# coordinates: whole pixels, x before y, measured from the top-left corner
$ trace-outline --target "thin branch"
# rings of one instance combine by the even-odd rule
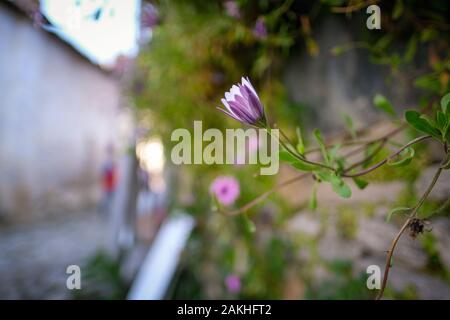
[[[387,163],[387,162],[391,160],[398,155],[404,150],[412,145],[413,145],[423,140],[431,138],[431,136],[421,136],[409,142],[389,156],[383,160],[366,169],[356,173],[351,174],[347,174],[347,173],[342,174],[343,177],[356,177],[364,175],[369,173],[373,171]]]
[[[359,166],[364,164],[373,159],[383,148],[388,140],[386,139],[388,138],[384,138],[384,139],[380,141],[380,143],[376,149],[369,155],[363,159],[359,161],[354,163],[347,168],[344,172],[348,172],[358,167]]]
[[[346,141],[339,143],[337,143],[325,144],[325,146],[328,150],[329,149],[339,144],[342,146],[364,145],[365,145],[373,143],[371,140],[348,140],[350,141]],[[320,147],[315,147],[305,151],[305,154],[307,154],[319,152],[321,151]]]
[[[385,288],[387,284],[388,277],[391,264],[391,260],[395,249],[398,242],[400,238],[403,233],[407,228],[412,218],[408,218],[405,222],[396,236],[393,240],[389,250],[388,251],[385,268],[382,285],[378,294],[375,299],[380,300],[384,292]]]
[[[388,277],[391,266],[391,261],[394,251],[399,240],[402,235],[409,225],[412,219],[417,215],[418,211],[421,207],[431,192],[437,181],[443,169],[441,165],[436,172],[431,182],[424,193],[419,201],[416,205],[411,213],[392,242],[392,243],[388,252],[383,279],[382,285],[378,294],[376,297],[376,300],[380,300],[383,295],[385,288],[387,284]]]
[[[362,145],[361,146],[361,147],[351,151],[351,154],[345,155],[347,156],[354,155],[352,154],[357,153],[364,149],[367,145],[373,144],[380,141],[393,136],[399,133],[404,130],[407,126],[408,125],[404,124],[400,126],[377,138],[365,140],[354,140],[344,141],[340,143],[327,144],[325,145],[327,149],[331,148],[338,144],[342,146]],[[304,152],[306,154],[317,152],[320,152],[320,147],[315,147],[317,148],[312,148]]]
[[[376,3],[380,1],[378,0],[371,0],[369,1],[364,1],[351,6],[341,7],[332,7],[331,10],[334,13],[342,13],[347,14],[356,11],[358,11],[363,8]]]
[[[271,189],[263,193],[256,198],[240,208],[232,211],[226,211],[222,209],[218,208],[220,212],[230,216],[233,216],[238,215],[248,210],[256,205],[268,197],[268,196],[284,187],[294,183],[303,179],[310,175],[309,173],[304,173],[291,179],[282,182],[278,184]]]

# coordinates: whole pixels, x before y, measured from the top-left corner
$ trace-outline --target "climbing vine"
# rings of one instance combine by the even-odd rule
[[[237,120],[268,131],[280,129],[280,159],[297,171],[297,175],[281,182],[272,177],[261,176],[256,179],[252,170],[228,165],[190,166],[180,174],[188,183],[177,191],[181,194],[172,204],[184,208],[198,218],[199,224],[194,237],[192,255],[185,264],[193,270],[210,270],[208,284],[202,281],[203,273],[194,271],[189,279],[192,288],[212,286],[213,280],[222,276],[228,292],[254,298],[281,297],[281,280],[285,275],[285,256],[264,257],[274,245],[278,251],[290,252],[293,245],[278,226],[294,211],[276,192],[305,179],[313,179],[308,206],[314,210],[321,204],[316,192],[319,185],[328,184],[341,198],[351,198],[353,184],[362,189],[366,188],[376,174],[392,173],[392,177],[409,176],[411,172],[421,170],[418,159],[426,157],[424,145],[434,141],[440,144],[444,154],[436,180],[448,166],[448,129],[449,125],[448,94],[450,87],[449,25],[446,18],[450,13],[450,6],[444,1],[426,3],[412,0],[378,1],[353,0],[289,1],[246,0],[228,1],[150,1],[159,10],[158,25],[152,29],[152,41],[144,48],[137,62],[137,75],[130,89],[139,111],[152,120],[152,134],[158,135],[165,143],[167,153],[172,149],[171,133],[178,128],[191,128],[193,120],[202,120],[205,127],[222,130],[238,125]],[[375,107],[386,115],[393,127],[390,131],[374,137],[366,134],[371,127],[358,127],[349,115],[342,116],[346,129],[342,139],[331,139],[326,133],[311,129],[311,109],[321,108],[292,101],[282,80],[287,58],[296,53],[306,53],[312,61],[325,51],[315,38],[322,22],[330,18],[339,19],[348,27],[352,37],[346,42],[338,44],[325,53],[331,59],[356,51],[361,52],[376,68],[387,72],[386,82],[390,86],[406,82],[410,91],[417,92],[415,104],[401,116],[397,116],[405,106],[393,104],[381,93],[369,98]],[[226,90],[242,76],[248,76],[263,108],[248,116],[235,113],[221,106],[235,117],[218,116],[217,108]],[[428,191],[413,205],[395,207],[385,214],[388,223],[392,216],[405,216],[404,224],[388,251],[381,296],[388,281],[388,277],[398,239],[406,233],[416,236],[429,228],[419,213],[426,208]],[[259,204],[280,207],[278,216],[272,220],[272,239],[263,250],[257,247],[253,238],[258,218],[269,220],[265,205],[262,209]],[[379,5],[381,14],[381,30],[368,30],[365,26],[367,16],[366,9],[371,4]],[[256,267],[251,272],[243,272],[239,266],[239,255],[248,255],[248,264]],[[230,191],[224,205],[217,196],[207,197],[226,186]],[[240,281],[251,283],[243,294],[235,274],[240,274]],[[403,136],[411,137],[409,141],[399,144]],[[327,117],[319,112],[317,117]],[[271,296],[262,294],[271,291]],[[211,215],[211,208],[217,211]]]

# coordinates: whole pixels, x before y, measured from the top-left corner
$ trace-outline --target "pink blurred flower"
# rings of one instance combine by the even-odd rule
[[[153,5],[149,3],[148,3],[143,6],[142,10],[141,19],[141,24],[143,28],[152,28],[159,24],[159,12],[157,8]]]
[[[232,274],[230,275],[228,275],[225,279],[225,284],[228,291],[233,294],[239,293],[241,288],[241,282],[239,276]]]
[[[211,193],[216,196],[219,202],[224,205],[229,205],[235,202],[239,195],[240,191],[239,183],[234,177],[228,176],[220,176],[215,179],[211,185],[210,190]]]
[[[258,18],[253,29],[253,33],[255,37],[262,40],[267,38],[267,31],[265,23],[263,18],[261,17],[259,18]]]
[[[224,2],[224,7],[227,14],[231,17],[236,19],[240,19],[241,15],[238,4],[237,5],[236,1],[231,0]]]

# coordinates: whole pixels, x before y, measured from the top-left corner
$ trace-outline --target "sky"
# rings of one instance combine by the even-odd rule
[[[112,66],[118,55],[134,56],[138,53],[138,48],[140,4],[141,0],[41,0],[41,11],[50,21],[56,27],[49,30],[55,33],[73,46],[93,62],[106,66]]]

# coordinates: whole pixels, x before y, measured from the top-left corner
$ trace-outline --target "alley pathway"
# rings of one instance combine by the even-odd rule
[[[95,211],[69,214],[58,217],[54,217],[32,224],[4,227],[0,227],[0,299],[67,299],[72,297],[71,293],[66,287],[67,276],[65,272],[68,265],[76,264],[81,266],[86,259],[100,250],[105,249],[108,241],[108,224],[106,218],[99,216]]]

